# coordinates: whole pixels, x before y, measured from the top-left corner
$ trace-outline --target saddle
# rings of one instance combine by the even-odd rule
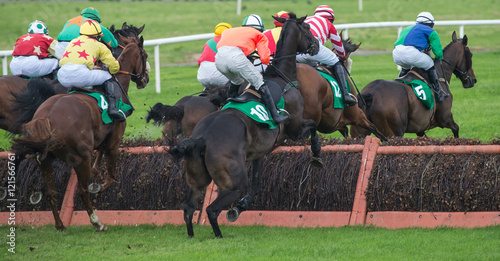
[[[256,102],[263,103],[262,98],[260,92],[256,90],[254,86],[249,86],[251,87],[246,88],[242,94],[240,95],[244,100],[244,102],[254,101]],[[282,96],[282,92],[281,88],[278,83],[277,83],[273,81],[267,81],[266,84],[268,87],[270,91],[273,100],[276,105],[280,100]]]
[[[423,77],[422,74],[423,74],[421,71],[420,73],[413,69],[412,68],[409,72],[404,75],[395,79],[397,81],[406,82],[410,82],[414,80],[420,80],[424,82],[428,85],[430,86],[431,85],[427,75],[426,74],[424,70],[424,74],[425,73]]]

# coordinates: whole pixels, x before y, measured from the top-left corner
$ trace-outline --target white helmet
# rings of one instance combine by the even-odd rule
[[[417,23],[426,24],[434,24],[434,18],[430,12],[422,12],[418,14],[416,21]]]
[[[28,33],[33,34],[31,33],[44,34],[48,34],[49,32],[46,26],[43,22],[37,20],[33,22],[29,25]]]
[[[251,14],[245,18],[242,24],[242,26],[249,26],[253,27],[258,30],[262,32],[264,29],[264,24],[260,16],[255,14]]]

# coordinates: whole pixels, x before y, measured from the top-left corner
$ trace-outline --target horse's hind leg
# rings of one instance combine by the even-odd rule
[[[55,185],[55,180],[54,176],[52,163],[55,157],[49,152],[44,160],[39,163],[43,178],[47,184],[46,191],[46,195],[54,217],[56,230],[65,231],[66,229],[59,215],[58,206],[58,202],[57,191]]]
[[[90,219],[90,221],[94,226],[96,231],[107,231],[108,229],[98,218],[91,203],[89,190],[88,187],[90,180],[91,167],[90,160],[90,155],[82,159],[80,164],[73,167],[76,173],[78,180],[79,194],[85,208],[86,209]]]
[[[323,163],[321,157],[320,158],[321,145],[319,141],[319,136],[317,133],[317,127],[316,123],[312,120],[304,120],[303,123],[303,128],[304,132],[309,131],[311,136],[311,150],[313,154],[310,163],[313,167],[317,168],[321,168],[323,167]]]
[[[252,161],[253,168],[252,169],[252,185],[250,193],[245,196],[237,203],[235,208],[229,209],[226,215],[228,221],[233,222],[237,220],[240,214],[244,211],[246,211],[253,201],[254,197],[260,192],[260,183],[261,175],[263,167],[263,162],[265,161],[261,158],[256,160]]]
[[[189,189],[188,196],[184,203],[183,204],[184,216],[184,220],[186,224],[188,236],[193,238],[194,234],[193,227],[193,221],[192,223],[194,213],[196,209],[196,205],[197,201],[202,194],[200,190],[196,189]]]
[[[218,239],[223,237],[219,227],[217,219],[223,209],[225,209],[233,203],[240,195],[242,191],[241,185],[237,189],[229,190],[222,190],[214,202],[208,206],[206,210],[207,214],[209,220],[215,235]]]

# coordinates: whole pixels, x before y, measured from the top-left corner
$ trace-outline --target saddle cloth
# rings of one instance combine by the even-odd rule
[[[108,103],[104,96],[101,93],[95,92],[73,91],[69,92],[70,93],[81,93],[90,96],[96,100],[97,104],[101,111],[101,116],[104,123],[105,124],[107,124],[112,123],[112,119],[109,116],[107,112],[108,107]],[[116,104],[117,109],[124,113],[124,114],[128,112],[131,108],[131,106],[123,102],[121,98],[120,99]]]
[[[413,70],[412,70],[407,74],[400,78],[395,79],[395,81],[398,81],[410,86],[413,90],[415,94],[424,105],[429,109],[434,108],[434,96],[433,92],[425,80],[426,79]]]
[[[320,70],[317,70],[320,74],[323,77],[329,82],[332,89],[334,101],[334,105],[333,108],[342,109],[344,109],[345,104],[344,103],[341,90],[339,85],[336,79],[329,74],[324,72]],[[351,88],[348,81],[346,82],[347,90],[350,94]]]

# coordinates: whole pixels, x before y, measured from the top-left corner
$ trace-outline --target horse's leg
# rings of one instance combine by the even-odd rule
[[[228,189],[220,191],[218,196],[214,202],[208,206],[206,210],[210,223],[213,229],[214,233],[217,238],[221,238],[223,237],[219,227],[217,219],[223,209],[225,209],[233,203],[240,195],[242,190],[242,186],[240,184],[236,189],[228,190]]]
[[[108,229],[98,218],[91,203],[90,197],[90,193],[88,187],[90,181],[91,165],[90,159],[90,155],[87,157],[82,157],[79,165],[73,167],[78,179],[79,194],[85,208],[86,209],[90,219],[90,221],[94,226],[96,231],[107,231]]]
[[[226,215],[227,219],[231,222],[233,222],[237,220],[239,216],[242,212],[247,210],[249,206],[253,201],[254,197],[260,192],[260,183],[261,175],[263,167],[263,162],[264,162],[263,158],[252,160],[252,185],[250,193],[242,198],[236,205],[237,206],[229,210]]]
[[[349,136],[349,130],[347,126],[348,125],[346,125],[339,127],[339,129],[338,130],[344,138],[348,138]]]
[[[321,157],[320,158],[321,145],[319,141],[319,136],[317,133],[317,127],[316,123],[312,120],[304,120],[303,123],[303,129],[307,131],[308,130],[309,130],[311,137],[311,150],[313,155],[310,161],[310,163],[313,167],[317,168],[321,168],[323,167],[323,163]]]
[[[101,149],[96,152],[98,153],[95,160],[91,170],[90,179],[91,179],[96,176],[100,173],[100,168],[103,156],[104,153],[103,153],[102,149]],[[100,192],[101,190],[101,186],[98,184],[93,183],[89,184],[89,191],[94,194]]]
[[[58,203],[57,190],[55,186],[55,180],[54,176],[52,163],[55,157],[50,152],[43,161],[39,162],[39,164],[42,174],[43,178],[47,185],[46,190],[46,195],[54,217],[56,229],[60,231],[65,231],[66,229],[59,215],[58,207]]]
[[[190,188],[188,194],[187,198],[183,204],[184,216],[184,220],[186,224],[188,236],[193,238],[194,234],[193,227],[193,221],[192,223],[194,213],[196,209],[196,204],[199,198],[203,193],[199,190]]]
[[[108,175],[102,187],[102,191],[108,187],[115,182],[116,178],[115,172],[116,170],[116,164],[118,156],[119,148],[119,144],[123,135],[125,128],[125,124],[121,123],[117,127],[116,125],[106,144],[106,148],[104,149],[104,153],[106,157],[106,166],[108,171]]]

